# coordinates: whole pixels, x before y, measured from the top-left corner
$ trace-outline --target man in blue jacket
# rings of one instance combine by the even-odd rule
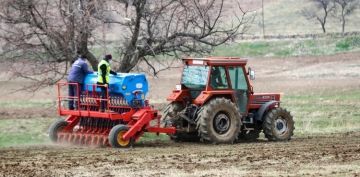
[[[84,55],[81,55],[78,51],[78,56],[77,60],[73,63],[71,68],[67,79],[69,83],[75,83],[73,84],[69,84],[68,93],[69,96],[72,97],[79,96],[79,93],[81,93],[81,91],[83,84],[84,79],[87,74],[90,74],[94,72],[90,70],[89,70],[88,66],[86,62],[86,59]],[[74,106],[74,101],[71,97],[69,103],[68,107],[70,110],[79,109],[77,108],[77,104],[76,101]],[[78,89],[77,87],[77,83],[79,87]]]

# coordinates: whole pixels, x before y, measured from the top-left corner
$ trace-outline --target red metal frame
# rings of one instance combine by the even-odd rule
[[[135,141],[139,139],[144,132],[156,133],[157,134],[162,133],[173,134],[177,131],[175,127],[160,127],[160,121],[161,115],[158,114],[158,111],[148,106],[148,100],[146,106],[142,108],[133,108],[129,106],[118,106],[110,105],[110,101],[109,92],[107,92],[106,98],[100,98],[99,94],[96,92],[96,88],[104,86],[94,84],[86,85],[87,89],[84,93],[85,100],[89,101],[93,104],[86,103],[82,103],[80,97],[81,95],[79,85],[78,83],[59,82],[57,85],[58,97],[58,112],[60,116],[68,116],[66,120],[69,124],[58,133],[58,139],[60,142],[65,141],[72,143],[104,145],[109,146],[108,135],[112,127],[87,127],[89,126],[80,127],[76,130],[74,130],[82,117],[89,119],[97,119],[117,121],[121,121],[130,129],[121,137],[125,140],[134,139]],[[76,85],[78,95],[71,97],[61,93],[62,88],[70,85]],[[107,101],[107,110],[112,109],[128,109],[127,112],[120,113],[111,111],[101,112],[99,110],[101,101]],[[63,101],[67,100],[72,99],[77,100],[77,110],[70,110],[63,106],[62,105]],[[152,120],[156,121],[156,125],[149,125]],[[92,92],[88,91],[92,88]],[[93,110],[94,106],[96,110]]]

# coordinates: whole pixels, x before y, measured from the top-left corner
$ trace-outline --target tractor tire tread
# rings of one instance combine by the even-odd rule
[[[285,141],[290,140],[293,135],[293,132],[295,128],[294,126],[294,122],[293,117],[290,112],[283,108],[279,107],[271,110],[265,115],[263,125],[263,131],[265,135],[265,139],[266,138],[270,141]],[[278,115],[279,117],[280,115],[284,117],[286,120],[288,124],[288,132],[284,135],[286,136],[281,136],[277,135],[274,131],[275,125],[275,123],[274,123]]]
[[[218,143],[223,143],[227,144],[235,142],[237,140],[239,132],[240,132],[241,121],[240,120],[241,116],[239,111],[236,105],[228,99],[224,98],[216,98],[212,100],[211,100],[206,104],[204,105],[202,109],[199,113],[199,123],[198,121],[199,126],[198,133],[202,141],[209,142],[217,144]],[[214,110],[224,111],[220,108],[225,108],[232,111],[230,114],[234,117],[230,120],[235,122],[235,125],[231,131],[235,132],[233,134],[229,135],[231,137],[226,137],[222,139],[216,136],[213,129],[212,127],[211,129],[213,117],[218,113]]]
[[[55,143],[56,141],[57,143],[57,138],[58,138],[57,134],[60,128],[66,127],[69,124],[63,119],[59,119],[54,122],[53,122],[49,128],[49,136],[51,141]]]

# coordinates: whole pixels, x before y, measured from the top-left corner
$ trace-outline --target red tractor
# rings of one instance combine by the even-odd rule
[[[247,60],[238,58],[224,57],[211,57],[209,58],[191,58],[183,59],[184,66],[180,85],[177,85],[175,90],[170,94],[167,100],[171,102],[165,111],[164,119],[165,125],[169,127],[176,127],[176,134],[168,134],[174,141],[202,141],[214,143],[232,143],[238,140],[253,140],[257,139],[262,130],[267,139],[271,141],[283,141],[290,140],[294,130],[294,123],[293,118],[289,111],[280,107],[280,94],[276,93],[254,93],[250,80],[255,79],[255,75],[251,68],[246,70]]]

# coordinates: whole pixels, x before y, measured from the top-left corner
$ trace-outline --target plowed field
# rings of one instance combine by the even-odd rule
[[[263,140],[250,143],[239,143],[231,145],[209,145],[197,143],[150,142],[136,145],[133,149],[92,148],[48,146],[0,149],[0,173],[4,176],[120,176],[124,175],[131,176],[360,176],[360,133],[348,133],[323,136],[300,138],[296,138],[288,142],[270,142]]]

